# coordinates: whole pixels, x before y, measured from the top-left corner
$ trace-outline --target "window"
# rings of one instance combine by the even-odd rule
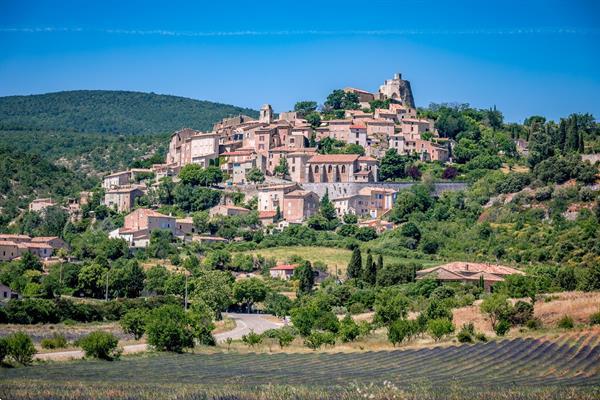
[[[343,164],[341,168],[341,173],[345,173],[346,171],[345,167]]]
[[[319,168],[318,165],[314,167],[314,172],[317,173],[319,172]]]
[[[330,164],[328,167],[328,173],[332,173],[332,167]]]

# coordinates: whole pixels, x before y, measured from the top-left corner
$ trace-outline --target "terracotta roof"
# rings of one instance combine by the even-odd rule
[[[0,241],[0,246],[11,246],[18,247],[17,243],[10,241]]]
[[[47,237],[34,237],[30,240],[33,242],[48,242],[52,240],[59,239],[60,239],[59,237],[55,236],[51,236]]]
[[[115,172],[105,176],[104,178],[106,179],[107,178],[113,177],[121,175],[128,174],[131,172],[127,171],[121,171],[119,172]]]
[[[227,209],[243,211],[251,211],[248,209],[243,207],[232,205],[223,205],[219,206],[215,206],[218,207],[222,207]]]
[[[350,129],[366,129],[366,126],[365,125],[361,125],[357,124],[356,125],[352,125],[351,124]]]
[[[276,211],[260,211],[259,214],[259,219],[271,218],[275,217],[276,213]]]
[[[275,267],[271,268],[271,270],[293,270],[295,269],[300,265],[296,264],[280,264],[282,265],[278,265]]]
[[[296,190],[289,193],[285,194],[285,197],[305,197],[315,192],[304,190]]]
[[[53,248],[49,245],[45,243],[22,243],[17,245],[19,246],[17,247],[24,248],[42,248],[51,249]]]
[[[15,234],[0,234],[0,240],[23,239],[26,240],[32,239],[27,235]]]
[[[348,163],[356,161],[359,157],[359,155],[353,154],[317,154],[307,161],[310,163]]]
[[[295,186],[298,185],[295,183],[287,183],[283,184],[273,185],[269,186],[261,187],[257,190],[261,191],[265,191],[274,190],[283,189]]]
[[[367,156],[361,156],[357,158],[359,159],[357,160],[362,161],[378,161],[375,158]]]

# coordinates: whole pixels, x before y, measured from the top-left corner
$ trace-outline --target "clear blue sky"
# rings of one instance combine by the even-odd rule
[[[178,95],[256,108],[269,101],[278,112],[290,109],[296,101],[307,99],[321,102],[332,89],[349,86],[375,91],[382,81],[398,71],[411,81],[417,105],[424,106],[432,102],[467,102],[477,107],[497,106],[509,121],[521,121],[529,115],[538,114],[555,119],[573,112],[589,112],[600,117],[600,2],[571,0],[437,1],[402,0],[386,1],[369,0],[336,2],[307,0],[290,2],[274,1],[115,1],[111,0],[65,1],[0,0],[0,95],[29,94],[78,89],[122,89]]]

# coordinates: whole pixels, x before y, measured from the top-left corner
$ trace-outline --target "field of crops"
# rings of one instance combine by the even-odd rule
[[[417,388],[427,388],[428,398],[437,398],[453,388],[471,391],[470,398],[487,398],[477,394],[516,391],[521,394],[544,390],[548,396],[536,397],[519,396],[506,398],[552,398],[565,390],[577,390],[575,398],[593,398],[600,394],[600,334],[597,330],[581,334],[574,333],[553,338],[525,338],[457,346],[378,352],[323,354],[190,354],[158,354],[141,357],[133,357],[114,362],[87,361],[42,365],[0,371],[0,398],[85,398],[76,396],[77,390],[65,389],[75,384],[88,389],[96,384],[110,385],[111,390],[116,391],[129,385],[182,385],[217,385],[221,388],[255,388],[261,385],[283,385],[328,393],[347,390],[349,385],[366,385],[373,384],[383,387],[384,383],[401,393],[411,393]],[[123,398],[140,398],[144,390],[140,390]],[[226,396],[231,399],[260,397]],[[206,398],[200,397],[178,396],[175,398]],[[122,398],[114,392],[114,397]]]

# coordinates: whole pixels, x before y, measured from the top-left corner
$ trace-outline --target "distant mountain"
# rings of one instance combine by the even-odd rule
[[[245,114],[254,117],[258,117],[258,111],[229,105],[174,96],[149,93],[122,91],[81,90],[51,93],[39,95],[0,97],[0,131],[14,130],[37,131],[62,131],[96,133],[139,134],[151,134],[172,132],[183,127],[188,127],[201,130],[210,130],[214,123],[225,117]]]

